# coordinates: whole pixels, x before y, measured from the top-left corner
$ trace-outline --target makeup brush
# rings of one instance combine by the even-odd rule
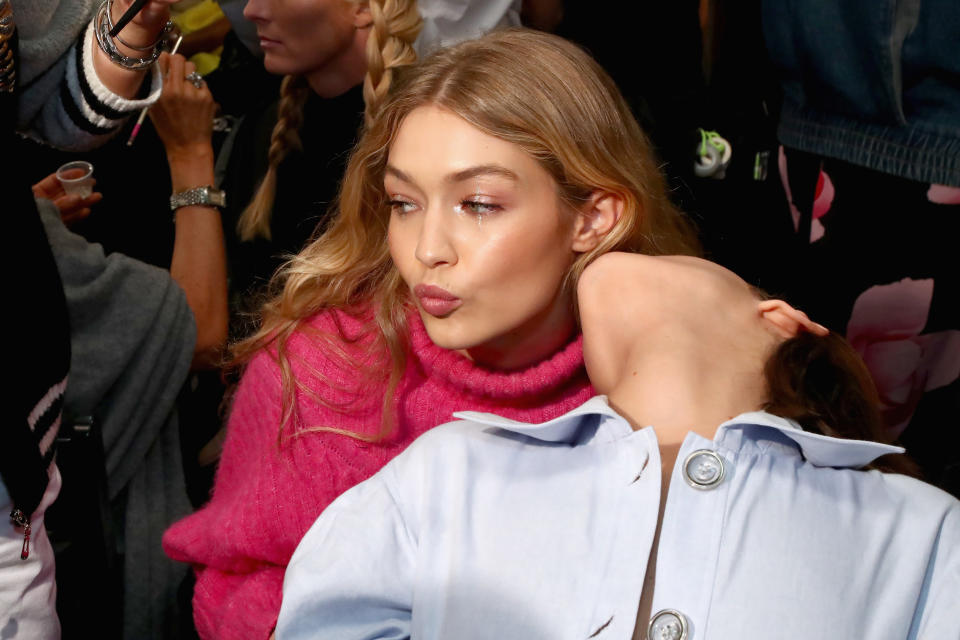
[[[149,110],[149,106],[142,109],[132,130],[131,134],[126,143],[126,146],[132,146],[133,143]],[[180,35],[169,53],[172,55],[176,53],[183,40],[183,35]]]
[[[150,0],[135,0],[122,16],[115,24],[113,28],[109,33],[110,37],[116,37],[119,32],[135,17]]]

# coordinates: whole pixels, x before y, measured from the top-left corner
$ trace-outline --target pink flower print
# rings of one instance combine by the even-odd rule
[[[811,223],[811,232],[810,243],[815,242],[824,236],[825,228],[819,219],[829,211],[835,196],[835,188],[828,174],[821,169],[818,177],[813,208],[813,219]],[[795,231],[799,228],[800,213],[794,203],[788,177],[787,160],[782,144],[779,148],[778,162],[782,184],[786,195],[793,220]]]
[[[913,280],[906,278],[896,283],[873,286],[859,296],[855,302],[847,330],[847,338],[863,358],[872,375],[880,396],[885,421],[892,437],[898,437],[907,426],[924,392],[949,384],[960,377],[960,331],[952,330],[920,335],[927,321],[934,288],[934,279]]]
[[[930,202],[938,204],[960,204],[960,187],[954,187],[936,184],[931,184],[926,196]]]

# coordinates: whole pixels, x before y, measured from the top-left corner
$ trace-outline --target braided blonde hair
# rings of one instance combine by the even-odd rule
[[[365,125],[369,127],[377,109],[382,103],[388,92],[392,82],[394,68],[413,64],[416,60],[416,53],[412,46],[422,26],[422,20],[417,9],[417,0],[372,0],[370,5],[373,27],[366,46],[367,68],[363,91],[365,103]]]
[[[362,0],[368,2],[373,24],[366,46],[367,71],[363,85],[365,127],[370,125],[376,112],[389,90],[395,68],[416,62],[416,54],[412,46],[421,28],[422,20],[417,8],[417,0]],[[268,168],[253,198],[238,220],[237,231],[242,241],[250,241],[258,237],[271,239],[270,221],[275,197],[278,167],[289,152],[302,148],[299,131],[303,121],[303,109],[311,90],[303,76],[287,75],[282,82],[277,122],[273,130],[268,155]],[[361,0],[343,0],[353,2]]]

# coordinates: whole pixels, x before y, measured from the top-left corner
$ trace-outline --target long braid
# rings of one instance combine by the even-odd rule
[[[278,107],[278,119],[271,136],[271,142],[268,152],[268,168],[253,198],[238,220],[237,231],[242,241],[249,241],[259,237],[271,239],[270,222],[276,188],[278,166],[290,151],[302,149],[299,131],[303,121],[303,109],[310,92],[309,86],[302,76],[289,75],[284,77],[281,86],[281,97]]]
[[[366,53],[368,70],[364,80],[365,122],[369,125],[378,107],[389,90],[395,67],[412,64],[417,59],[412,44],[419,33],[422,23],[416,0],[369,0],[369,6],[373,23],[366,47]],[[275,196],[278,166],[291,150],[302,148],[299,132],[303,119],[303,108],[311,90],[303,76],[286,76],[281,86],[281,98],[278,109],[278,120],[273,130],[268,155],[269,166],[253,198],[238,220],[237,231],[242,241],[250,241],[257,237],[271,239],[270,220]]]
[[[365,103],[365,122],[368,127],[389,90],[393,77],[393,70],[398,67],[412,64],[417,60],[413,44],[422,27],[422,20],[418,10],[416,0],[370,0],[369,5],[373,24],[366,47],[367,63],[367,74],[365,78],[363,92]]]

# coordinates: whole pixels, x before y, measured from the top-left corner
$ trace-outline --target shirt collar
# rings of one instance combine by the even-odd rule
[[[794,441],[800,448],[805,459],[815,466],[834,467],[861,467],[886,454],[903,453],[902,447],[862,440],[843,439],[804,431],[796,422],[761,411],[742,414],[720,425],[715,436],[715,441],[720,441],[727,430],[758,426],[774,429]],[[600,395],[592,398],[580,406],[554,419],[538,424],[520,422],[489,413],[465,411],[453,413],[454,417],[520,434],[546,442],[560,442],[572,444],[585,416],[596,415],[612,418],[626,428],[624,434],[632,431],[628,424],[607,402],[606,396]]]
[[[627,432],[632,430],[623,418],[608,405],[606,396],[598,394],[578,407],[562,415],[543,423],[533,424],[514,420],[490,413],[468,411],[454,412],[454,417],[528,436],[542,441],[551,442],[573,443],[581,423],[581,417],[593,415],[609,416],[627,425]]]
[[[901,447],[872,441],[838,438],[805,431],[794,421],[760,411],[742,414],[720,425],[715,436],[715,441],[720,441],[727,430],[757,426],[775,429],[798,444],[806,460],[816,466],[842,468],[856,468],[864,466],[883,455],[904,453],[905,449]]]

